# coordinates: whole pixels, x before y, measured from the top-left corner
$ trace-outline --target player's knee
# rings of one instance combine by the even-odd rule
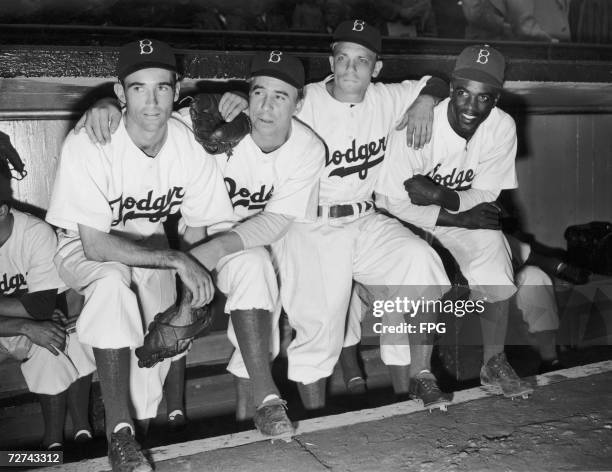
[[[267,280],[272,279],[276,280],[276,275],[268,251],[263,248],[259,247],[244,251],[236,262],[237,263],[241,274],[241,278],[251,280],[254,284],[263,279]]]
[[[101,287],[119,290],[130,287],[132,280],[131,268],[119,263],[105,263],[103,267],[100,270],[99,276],[94,283],[97,289]]]

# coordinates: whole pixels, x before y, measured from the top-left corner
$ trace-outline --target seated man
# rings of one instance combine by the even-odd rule
[[[531,245],[521,241],[514,236],[506,234],[512,252],[512,256],[516,269],[515,281],[518,290],[515,296],[516,306],[527,326],[528,342],[538,351],[541,360],[540,373],[544,373],[562,368],[558,358],[556,347],[559,324],[559,310],[556,298],[552,276],[561,278],[575,284],[587,283],[588,273],[581,269],[568,264],[555,257],[547,256],[537,252]]]
[[[64,142],[47,216],[48,221],[62,229],[56,259],[60,275],[70,286],[85,295],[85,304],[76,326],[80,341],[93,347],[105,408],[109,458],[113,470],[143,472],[151,469],[134,437],[134,426],[129,407],[129,391],[137,419],[154,418],[162,395],[162,385],[170,364],[169,359],[150,369],[138,368],[129,351],[143,344],[144,329],[156,315],[175,302],[175,270],[185,286],[180,312],[183,323],[192,327],[185,331],[195,333],[208,320],[189,308],[202,306],[211,300],[214,290],[211,279],[205,268],[186,253],[169,249],[162,225],[168,215],[180,211],[187,225],[187,233],[201,234],[201,227],[232,218],[233,212],[221,175],[214,160],[204,152],[184,123],[172,115],[173,105],[179,94],[176,60],[169,46],[159,41],[144,39],[122,46],[119,55],[115,93],[126,108],[117,132],[110,143],[103,145],[91,143],[85,134],[69,134]]]
[[[472,299],[482,302],[484,312],[480,316],[483,341],[483,366],[480,374],[481,384],[499,387],[508,397],[527,396],[533,389],[518,377],[505,358],[504,349],[510,299],[516,290],[508,244],[500,228],[499,207],[494,203],[502,189],[517,187],[514,159],[517,144],[514,120],[496,106],[502,89],[505,59],[497,50],[485,45],[465,48],[456,61],[450,88],[450,97],[435,107],[431,142],[419,150],[407,148],[402,135],[392,134],[387,148],[388,156],[377,190],[377,202],[397,218],[425,229],[452,254],[470,285]]]
[[[254,416],[255,426],[265,435],[292,434],[293,428],[285,412],[285,405],[273,380],[269,362],[279,353],[279,336],[278,327],[280,312],[279,296],[276,275],[269,253],[265,248],[283,236],[293,220],[304,221],[315,219],[318,200],[318,183],[325,156],[324,145],[311,130],[293,117],[302,107],[305,70],[298,59],[278,50],[256,55],[251,66],[248,113],[252,126],[251,132],[232,150],[231,155],[218,154],[217,158],[234,210],[232,221],[219,223],[208,228],[207,234],[216,236],[192,249],[191,254],[210,270],[217,269],[217,287],[227,296],[226,311],[230,316],[228,337],[236,349],[227,368],[234,375],[238,400],[236,415],[239,421]],[[118,110],[111,105],[109,109],[111,123]],[[85,127],[90,125],[100,113],[92,113]],[[182,110],[183,119],[190,121],[189,110]],[[232,98],[227,96],[219,103],[226,104]],[[96,124],[108,127],[108,121]],[[180,325],[179,321],[172,321],[172,325]],[[191,240],[192,245],[201,241]],[[197,117],[192,125],[197,126]]]
[[[562,368],[557,356],[556,345],[556,337],[559,326],[559,312],[552,279],[549,273],[576,284],[585,283],[587,279],[586,271],[565,263],[556,257],[546,256],[537,252],[528,244],[507,233],[505,235],[511,249],[513,264],[515,268],[515,283],[517,290],[513,298],[515,305],[527,326],[528,340],[531,346],[537,350],[541,358],[540,374]],[[371,310],[372,302],[370,294],[360,284],[355,284],[351,297],[344,345],[340,358],[345,385],[349,394],[363,394],[366,390],[366,382],[358,361],[358,347],[362,334],[361,323],[365,315]]]
[[[74,333],[68,333],[63,322],[67,321],[64,313],[54,312],[58,299],[58,292],[67,290],[60,278],[53,263],[57,242],[56,235],[51,227],[37,218],[12,208],[12,195],[10,185],[10,174],[4,160],[0,160],[0,266],[1,270],[0,287],[0,353],[21,361],[21,369],[30,392],[38,394],[45,426],[42,442],[42,449],[62,449],[66,407],[70,411],[75,441],[86,441],[92,437],[92,430],[88,420],[88,404],[91,379],[95,366],[91,352],[80,343]]]

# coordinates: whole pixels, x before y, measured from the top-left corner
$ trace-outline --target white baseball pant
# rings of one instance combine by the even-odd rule
[[[0,337],[0,352],[21,361],[21,370],[29,390],[34,393],[52,395],[56,395],[68,389],[71,384],[78,379],[94,372],[96,368],[91,348],[79,342],[75,333],[69,333],[66,338],[66,348],[56,356],[52,354],[46,349],[35,344],[25,336]]]
[[[359,217],[321,218],[314,223],[294,223],[285,237],[274,245],[278,255],[281,285],[281,298],[291,325],[296,331],[296,336],[288,348],[289,379],[307,384],[329,376],[338,360],[345,338],[345,324],[353,280],[368,286],[386,286],[386,295],[390,298],[409,295],[416,298],[440,299],[450,285],[439,257],[428,244],[395,220],[378,213],[372,213]],[[381,335],[381,356],[386,365],[407,365],[411,362],[407,335]]]
[[[82,342],[96,348],[107,349],[131,348],[130,373],[130,392],[134,419],[145,419],[155,417],[163,395],[163,385],[172,360],[178,359],[187,353],[183,353],[171,359],[166,359],[151,368],[139,368],[133,349],[143,344],[145,329],[158,313],[165,310],[176,301],[175,271],[167,269],[132,268],[117,262],[99,262],[88,260],[83,251],[82,244],[74,242],[62,248],[56,256],[55,260],[60,276],[70,287],[85,295],[85,303],[76,325],[77,335]]]

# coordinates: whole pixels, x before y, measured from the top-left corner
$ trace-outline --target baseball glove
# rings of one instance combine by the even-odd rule
[[[251,130],[250,120],[246,114],[241,113],[230,122],[225,121],[219,112],[218,108],[221,95],[203,93],[197,95],[193,100],[190,106],[190,114],[192,121],[193,129],[196,139],[204,148],[209,154],[220,154],[225,153],[230,157],[232,153],[232,150]]]
[[[170,324],[182,307],[174,305],[165,311],[157,314],[150,324],[142,346],[135,350],[139,367],[149,368],[167,358],[173,357],[187,350],[190,344],[186,343],[182,349],[179,345],[181,340],[190,340],[200,335],[208,334],[213,322],[213,313],[207,306],[195,309],[191,312],[195,320],[192,324],[184,326],[177,326]]]
[[[0,172],[10,179],[12,176],[11,168],[15,170],[20,175],[19,179],[24,178],[27,174],[24,168],[25,167],[18,153],[11,143],[9,136],[2,132],[0,132]]]

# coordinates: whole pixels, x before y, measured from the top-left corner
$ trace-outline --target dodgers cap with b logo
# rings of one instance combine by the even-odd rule
[[[453,77],[472,80],[501,88],[504,80],[505,58],[499,51],[485,44],[486,45],[476,45],[470,46],[464,49],[457,58],[453,72]]]
[[[305,75],[304,68],[301,61],[296,57],[277,50],[259,53],[254,56],[251,65],[251,77],[260,76],[268,76],[276,78],[285,82],[299,89],[303,88],[305,83]]]
[[[171,48],[168,44],[157,40],[147,39],[142,39],[122,46],[119,53],[119,57],[117,65],[117,76],[121,81],[128,75],[139,70],[147,68],[160,68],[172,71],[177,72],[176,58]]]
[[[351,42],[359,44],[363,46],[377,54],[380,54],[382,47],[382,40],[380,32],[374,27],[370,25],[363,20],[356,19],[354,20],[348,20],[340,23],[334,32],[333,37],[333,42]]]

